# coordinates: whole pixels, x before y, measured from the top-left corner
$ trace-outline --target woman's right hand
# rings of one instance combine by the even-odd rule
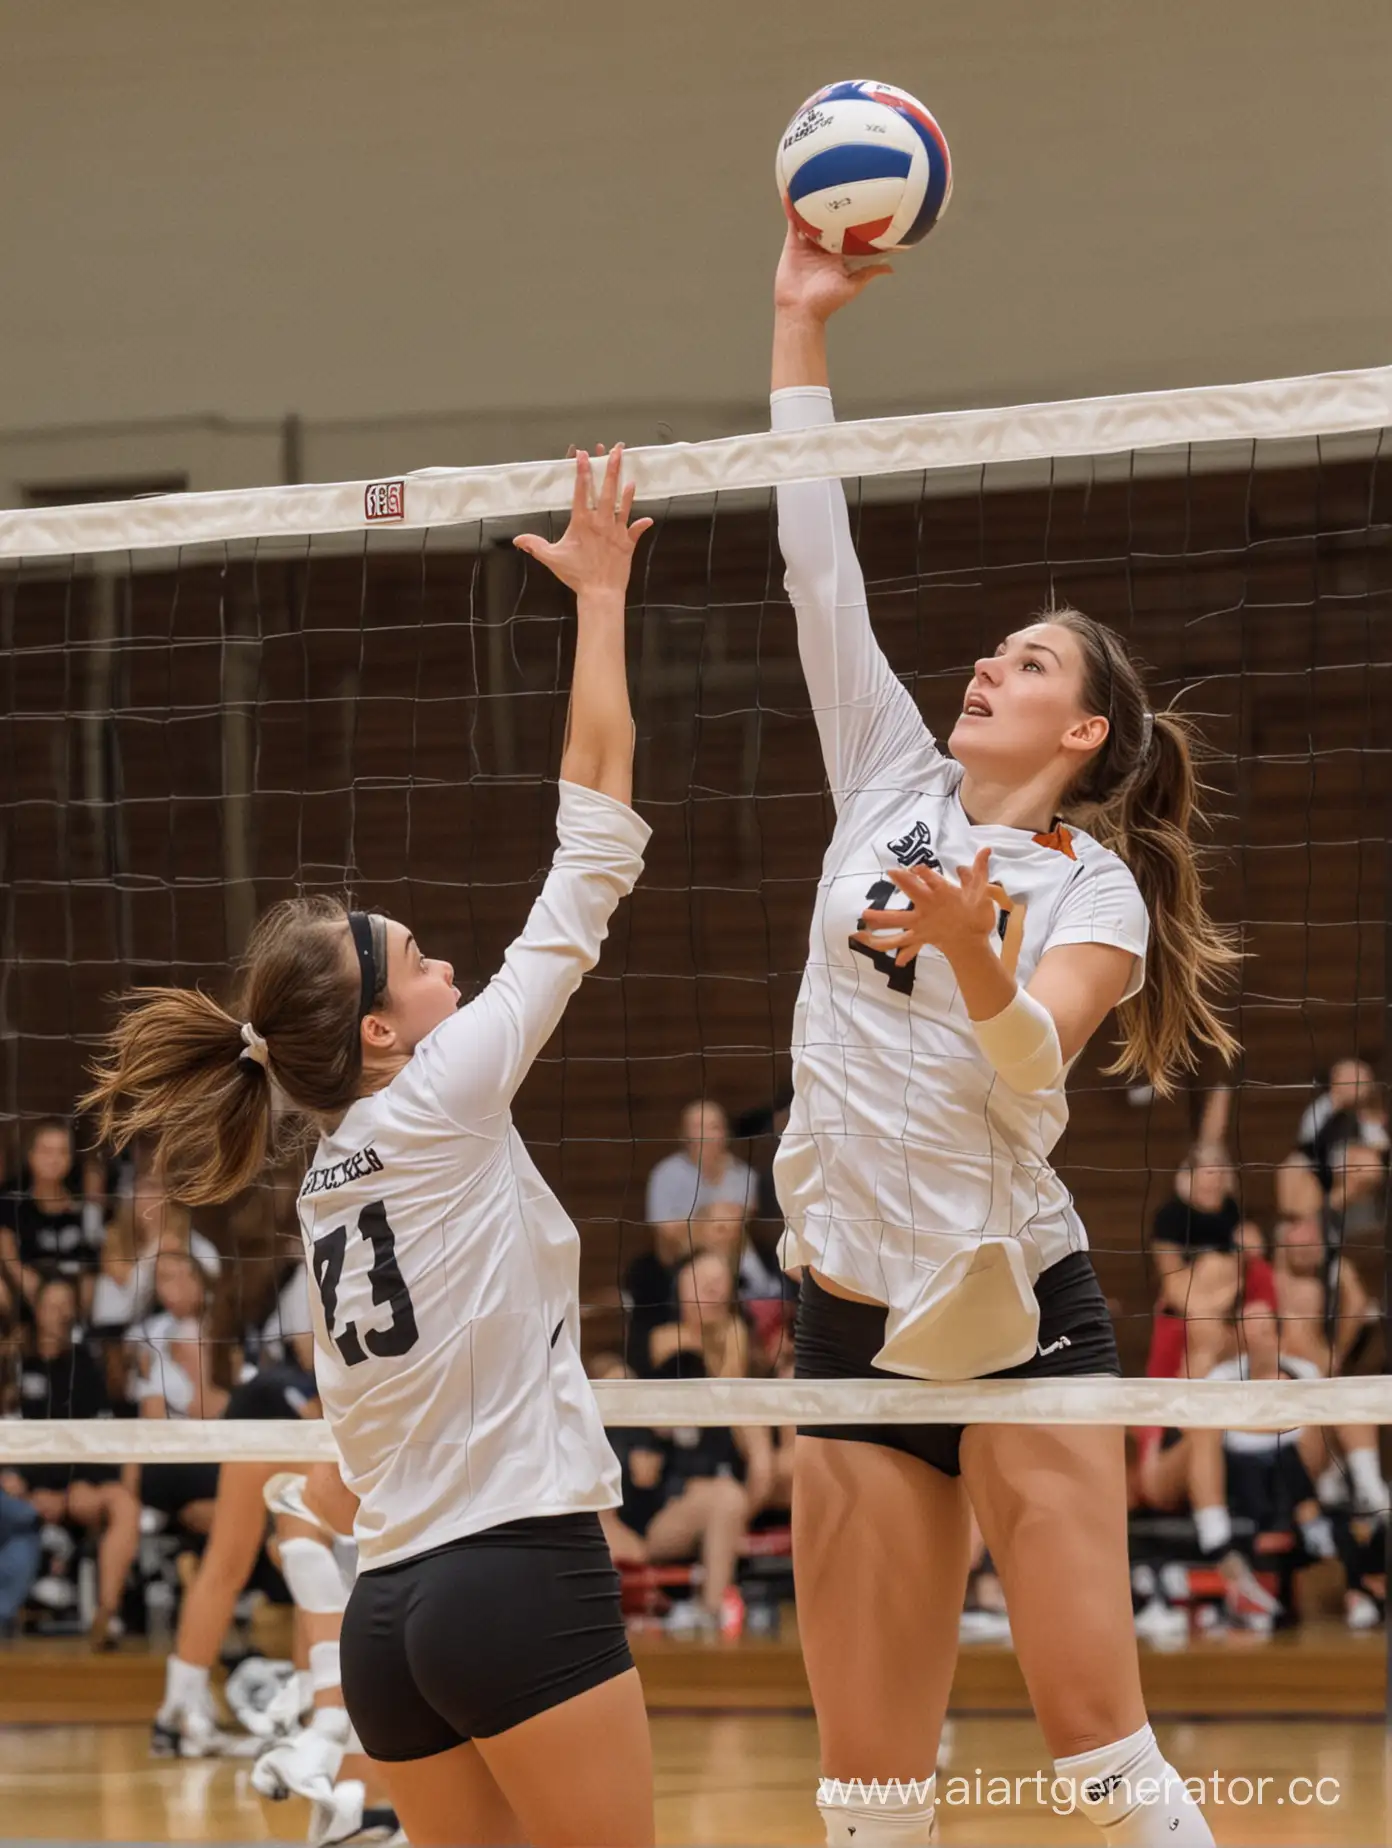
[[[576,455],[576,483],[569,523],[560,541],[550,542],[530,533],[516,536],[515,547],[545,566],[576,593],[610,590],[623,593],[628,583],[633,554],[639,539],[654,523],[648,517],[629,523],[635,492],[633,482],[619,492],[623,446],[618,444],[609,455],[602,483],[595,493],[591,457],[583,450]]]
[[[845,259],[821,249],[790,224],[776,273],[774,291],[776,313],[824,324],[835,312],[860,295],[878,277],[892,273],[892,266],[887,261],[852,270]]]

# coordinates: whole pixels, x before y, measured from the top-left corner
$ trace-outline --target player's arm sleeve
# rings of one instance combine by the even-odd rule
[[[559,845],[549,873],[522,932],[506,953],[502,969],[480,996],[437,1028],[416,1050],[423,1075],[448,1118],[458,1126],[474,1128],[507,1111],[530,1066],[555,1029],[571,996],[597,960],[614,910],[638,879],[650,830],[630,807],[600,792],[561,781],[557,825]]]
[[[785,585],[796,614],[800,657],[819,732],[831,794],[839,809],[844,797],[883,778],[899,783],[929,770],[940,756],[913,698],[891,668],[873,632],[862,571],[854,549],[845,495],[839,480],[784,483],[778,487],[779,538],[786,568]],[[772,427],[779,432],[833,424],[833,402],[827,388],[798,386],[772,394]]]
[[[1145,904],[1130,872],[1120,860],[1110,855],[1102,865],[1081,864],[1059,903],[1048,934],[1045,951],[1061,945],[1099,944],[1131,951],[1137,960],[1122,1000],[1130,1000],[1143,987],[1149,935],[1149,919]]]

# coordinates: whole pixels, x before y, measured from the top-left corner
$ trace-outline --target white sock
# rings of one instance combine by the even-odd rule
[[[1200,1549],[1207,1558],[1226,1552],[1231,1543],[1232,1535],[1231,1517],[1226,1506],[1216,1505],[1193,1509],[1193,1517]]]
[[[936,1775],[920,1780],[888,1780],[884,1782],[822,1778],[818,1784],[817,1804],[824,1823],[828,1848],[924,1848],[937,1840],[934,1823]]]
[[[1387,1506],[1388,1490],[1382,1476],[1377,1451],[1369,1447],[1348,1450],[1345,1459],[1357,1500],[1368,1511],[1378,1511]]]
[[[1331,1523],[1326,1515],[1320,1514],[1297,1523],[1306,1549],[1312,1558],[1326,1559],[1336,1557],[1337,1549]]]
[[[1177,1773],[1164,1759],[1150,1725],[1130,1736],[1098,1750],[1054,1761],[1056,1777],[1065,1781],[1067,1798],[1100,1829],[1108,1848],[1213,1848],[1214,1839],[1204,1816]]]
[[[184,1661],[172,1653],[166,1660],[165,1694],[161,1712],[202,1710],[211,1707],[208,1669]]]

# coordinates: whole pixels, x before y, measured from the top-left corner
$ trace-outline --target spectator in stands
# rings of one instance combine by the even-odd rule
[[[1237,1232],[1240,1272],[1240,1298],[1244,1305],[1263,1304],[1276,1313],[1278,1308],[1274,1269],[1268,1256],[1265,1236],[1254,1220],[1246,1219],[1239,1226]]]
[[[1376,1430],[1366,1426],[1347,1426],[1328,1432],[1316,1426],[1282,1432],[1192,1430],[1160,1454],[1147,1486],[1147,1499],[1155,1508],[1172,1509],[1190,1502],[1201,1552],[1224,1573],[1228,1614],[1239,1627],[1267,1628],[1280,1611],[1279,1603],[1254,1579],[1250,1546],[1235,1543],[1232,1523],[1239,1518],[1258,1534],[1287,1532],[1298,1536],[1308,1560],[1334,1557],[1337,1539],[1325,1513],[1326,1483],[1332,1473],[1342,1491],[1349,1484],[1356,1512],[1376,1516],[1386,1512],[1388,1493],[1379,1468]],[[1281,1320],[1266,1304],[1245,1305],[1239,1318],[1238,1355],[1212,1369],[1209,1379],[1270,1381],[1318,1377],[1318,1367],[1291,1351]],[[1367,1597],[1351,1573],[1346,1606],[1354,1627],[1367,1627]]]
[[[1159,1208],[1152,1223],[1151,1250],[1160,1290],[1147,1373],[1152,1377],[1200,1377],[1221,1358],[1228,1339],[1228,1323],[1240,1291],[1239,1231],[1244,1220],[1235,1194],[1235,1177],[1225,1148],[1219,1141],[1199,1142],[1176,1175],[1173,1193]]]
[[[1287,1351],[1311,1363],[1323,1375],[1340,1373],[1363,1331],[1378,1320],[1377,1306],[1371,1302],[1351,1259],[1339,1249],[1331,1256],[1324,1225],[1317,1216],[1283,1220],[1277,1227],[1274,1272],[1283,1343]]]
[[[91,1312],[93,1330],[119,1333],[148,1316],[154,1302],[156,1262],[161,1251],[185,1252],[195,1260],[209,1286],[216,1284],[221,1273],[221,1257],[212,1242],[193,1227],[188,1210],[170,1199],[147,1164],[137,1170],[130,1194],[118,1201],[102,1247],[100,1273],[96,1280]]]
[[[650,1349],[653,1372],[682,1372],[668,1365],[683,1354],[698,1358],[701,1371],[711,1378],[735,1378],[747,1375],[749,1358],[749,1329],[734,1299],[730,1270],[725,1258],[710,1251],[699,1252],[677,1272],[677,1318],[654,1331]]]
[[[1297,1147],[1282,1165],[1277,1176],[1277,1205],[1282,1218],[1302,1218],[1318,1211],[1333,1189],[1336,1155],[1350,1143],[1373,1150],[1386,1165],[1389,1141],[1385,1095],[1370,1066],[1356,1058],[1337,1061],[1331,1069],[1328,1089],[1311,1103],[1301,1118],[1296,1137]]]
[[[733,1279],[739,1301],[744,1304],[764,1300],[782,1300],[786,1293],[785,1280],[778,1268],[771,1268],[749,1236],[746,1211],[738,1202],[714,1201],[699,1210],[691,1230],[696,1251],[712,1251],[725,1261]]]
[[[0,1639],[13,1635],[21,1611],[37,1576],[41,1557],[40,1518],[36,1509],[24,1497],[9,1494],[0,1486]],[[1,1482],[10,1472],[0,1472]]]
[[[60,1118],[41,1119],[31,1130],[26,1151],[26,1171],[19,1185],[0,1199],[0,1262],[19,1278],[25,1299],[32,1304],[43,1281],[61,1276],[72,1280],[82,1313],[89,1307],[100,1256],[102,1229],[100,1206],[85,1205],[68,1190],[74,1162],[73,1140],[69,1125]]]
[[[756,1357],[762,1368],[771,1368],[788,1342],[792,1324],[792,1287],[776,1266],[771,1268],[750,1238],[746,1212],[735,1202],[713,1202],[700,1210],[692,1228],[697,1251],[712,1252],[725,1263],[732,1279],[739,1307],[750,1327]]]
[[[656,1164],[647,1181],[646,1217],[651,1226],[690,1222],[703,1207],[714,1201],[732,1201],[749,1214],[757,1205],[757,1183],[751,1169],[730,1152],[728,1122],[722,1106],[707,1099],[688,1104],[681,1118],[682,1147]]]
[[[702,1208],[717,1202],[732,1202],[744,1213],[752,1210],[758,1187],[750,1168],[730,1154],[727,1120],[719,1105],[702,1100],[687,1107],[682,1116],[683,1148],[660,1161],[650,1173],[646,1193],[646,1216],[652,1231],[653,1249],[632,1261],[624,1277],[624,1300],[627,1316],[626,1362],[637,1376],[649,1376],[654,1369],[653,1342],[656,1331],[675,1322],[677,1315],[676,1280],[679,1270],[696,1252],[694,1223]]]
[[[758,1496],[767,1496],[771,1482],[763,1479],[750,1485],[740,1482],[741,1455],[735,1433],[714,1427],[682,1432],[612,1429],[608,1433],[620,1462],[622,1503],[618,1510],[602,1511],[601,1518],[615,1563],[636,1566],[699,1559],[703,1570],[698,1596],[674,1607],[669,1627],[678,1632],[737,1634],[743,1623],[743,1601],[735,1582],[742,1548]],[[592,1378],[622,1377],[626,1369],[616,1356],[600,1356],[590,1368]]]
[[[653,1248],[632,1261],[624,1275],[623,1298],[626,1315],[625,1355],[629,1370],[637,1377],[649,1377],[653,1373],[652,1344],[656,1332],[677,1319],[676,1279],[679,1272],[695,1251],[692,1229],[686,1221],[659,1223],[653,1227]]]
[[[98,1530],[98,1607],[92,1629],[93,1647],[113,1647],[119,1631],[118,1615],[125,1584],[140,1541],[140,1506],[117,1465],[25,1465],[0,1481],[6,1492],[25,1496],[45,1523],[68,1524]],[[108,1418],[113,1411],[101,1370],[75,1335],[78,1307],[76,1288],[67,1277],[53,1277],[39,1284],[33,1303],[34,1325],[20,1361],[19,1408],[24,1418]]]
[[[159,1253],[154,1266],[155,1311],[128,1330],[127,1340],[135,1371],[131,1396],[138,1402],[142,1418],[220,1418],[226,1406],[230,1381],[226,1353],[212,1339],[206,1281],[202,1268],[188,1252],[172,1250]]]

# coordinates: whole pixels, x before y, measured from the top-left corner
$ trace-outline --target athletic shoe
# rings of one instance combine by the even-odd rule
[[[161,1708],[152,1725],[150,1752],[155,1757],[178,1757],[189,1759],[250,1756],[259,1748],[260,1742],[248,1736],[229,1733],[219,1727],[210,1709],[183,1710]]]
[[[1134,1627],[1137,1637],[1159,1647],[1178,1644],[1187,1641],[1189,1634],[1189,1619],[1184,1611],[1173,1609],[1157,1596],[1136,1613]]]
[[[1364,1590],[1354,1590],[1347,1595],[1345,1612],[1347,1626],[1351,1631],[1362,1632],[1378,1628],[1382,1622],[1382,1613],[1376,1600]]]
[[[367,1807],[365,1803],[365,1785],[359,1780],[345,1780],[335,1785],[328,1799],[312,1805],[307,1841],[315,1848],[336,1848],[338,1844],[407,1841],[395,1811],[386,1805]]]
[[[716,1617],[709,1612],[698,1598],[693,1597],[673,1604],[664,1621],[664,1627],[668,1634],[675,1636],[689,1636],[708,1635],[714,1633],[718,1626]]]
[[[320,1709],[311,1725],[263,1751],[252,1770],[251,1781],[256,1791],[274,1802],[294,1794],[322,1804],[329,1804],[345,1753],[349,1718],[343,1709]]]

